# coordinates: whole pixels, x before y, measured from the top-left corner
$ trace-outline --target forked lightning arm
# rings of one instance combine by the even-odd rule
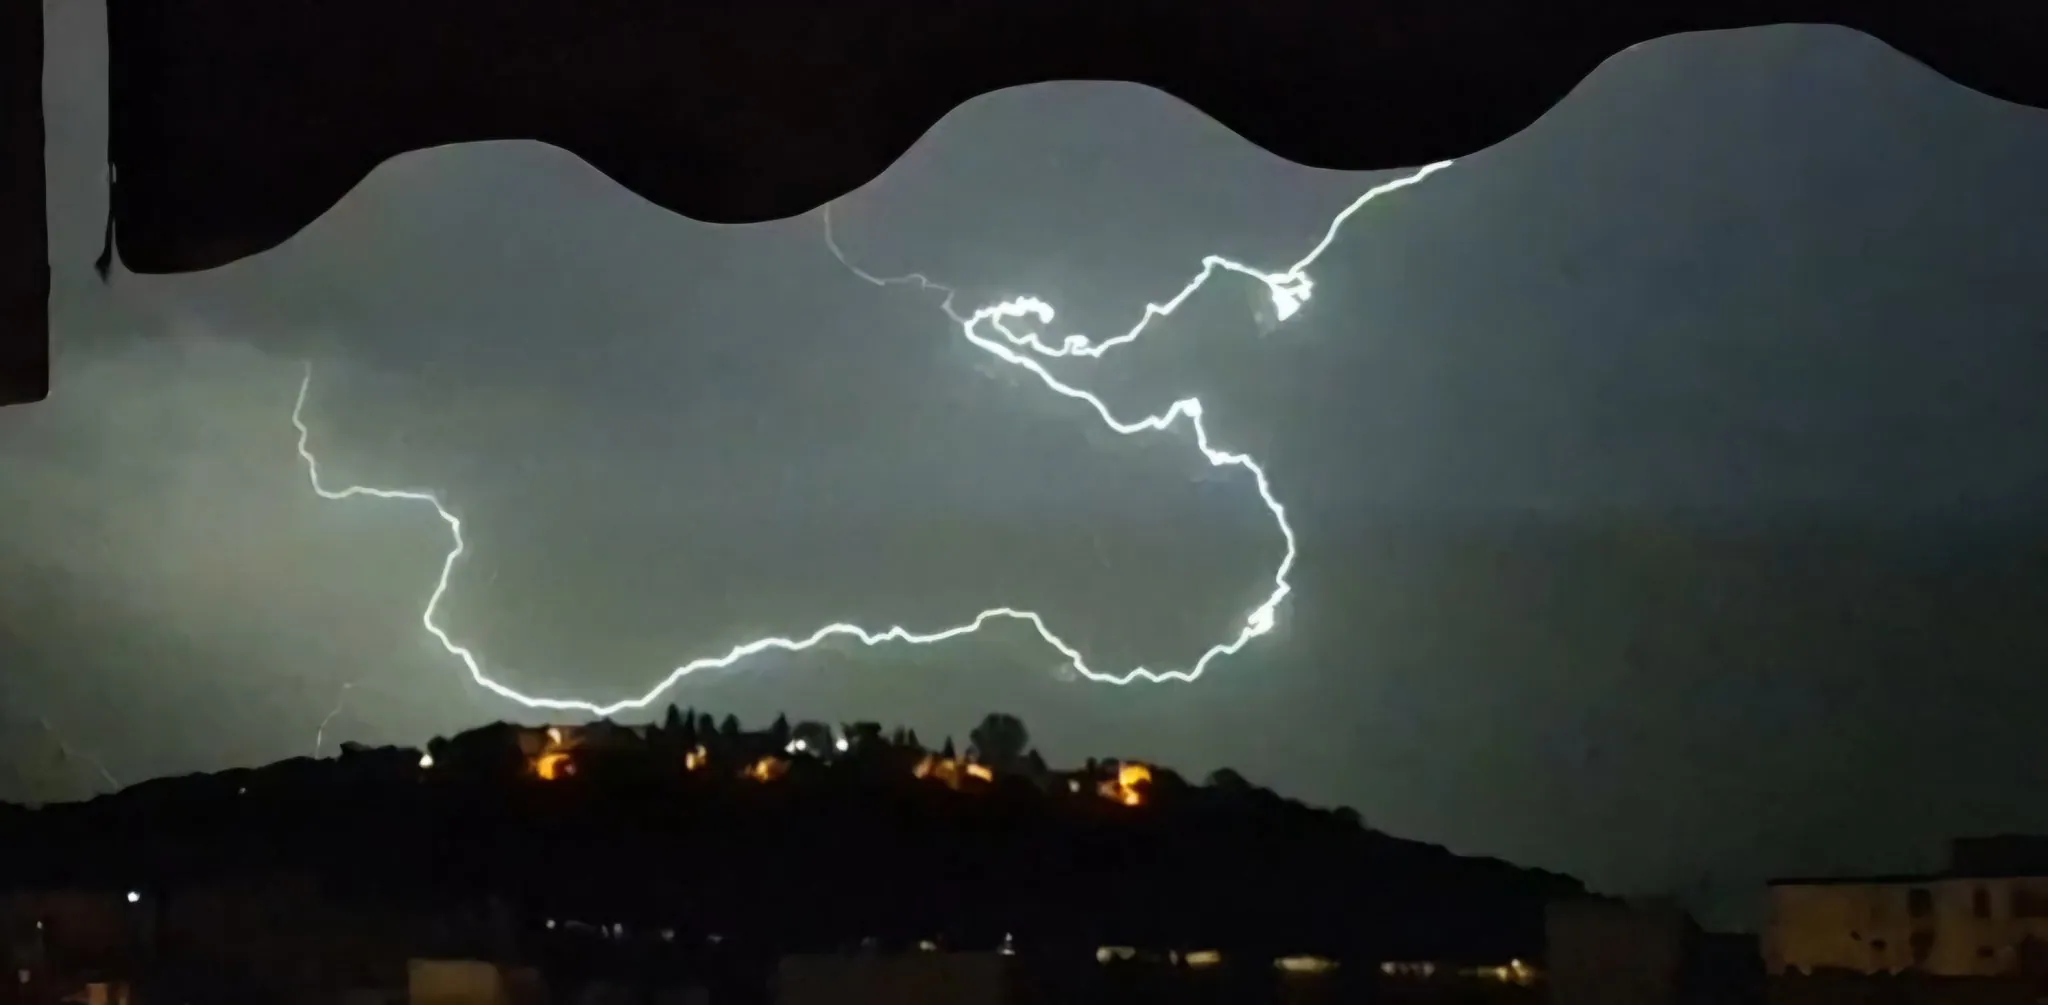
[[[699,670],[729,667],[753,655],[772,650],[799,652],[834,638],[850,638],[870,647],[892,642],[929,645],[975,632],[993,620],[1025,621],[1082,676],[1094,681],[1122,685],[1138,681],[1195,680],[1214,659],[1235,653],[1274,627],[1277,609],[1293,589],[1287,579],[1297,557],[1295,535],[1262,467],[1250,456],[1215,448],[1204,423],[1201,402],[1191,397],[1174,402],[1165,412],[1133,421],[1119,420],[1101,399],[1054,376],[1037,358],[1097,357],[1137,339],[1153,319],[1170,315],[1220,270],[1257,280],[1268,289],[1279,321],[1291,317],[1311,295],[1312,284],[1305,270],[1326,252],[1347,220],[1373,198],[1418,182],[1453,163],[1446,160],[1368,190],[1337,214],[1312,250],[1287,270],[1270,274],[1213,254],[1203,259],[1200,272],[1166,303],[1147,305],[1139,321],[1126,333],[1097,343],[1076,333],[1053,345],[1040,340],[1035,331],[1019,333],[1010,326],[1021,319],[1043,326],[1052,323],[1054,308],[1037,298],[1018,298],[961,314],[952,304],[957,291],[919,274],[881,278],[854,265],[833,239],[829,205],[825,212],[825,239],[833,255],[860,279],[879,286],[912,285],[944,295],[940,306],[968,341],[1003,362],[1030,372],[1052,393],[1087,404],[1105,425],[1123,435],[1166,430],[1183,418],[1192,427],[1197,447],[1212,466],[1247,470],[1285,541],[1285,552],[1273,574],[1272,589],[1228,641],[1213,645],[1184,670],[1155,671],[1141,667],[1119,674],[1091,670],[1080,651],[1053,632],[1039,613],[1010,607],[986,609],[967,622],[932,632],[915,632],[897,625],[877,632],[847,623],[830,623],[801,638],[767,637],[741,644],[720,655],[699,658],[678,666],[642,696],[604,703],[581,699],[537,697],[520,692],[487,675],[476,652],[454,640],[435,618],[466,545],[461,520],[432,493],[352,485],[334,490],[323,484],[303,415],[313,374],[308,363],[291,416],[313,492],[329,500],[364,498],[405,501],[429,506],[448,528],[451,545],[420,619],[425,630],[466,667],[476,684],[528,708],[583,712],[600,718],[649,706],[683,678]]]

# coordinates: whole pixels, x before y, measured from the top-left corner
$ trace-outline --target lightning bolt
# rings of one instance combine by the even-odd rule
[[[99,760],[72,747],[46,716],[38,716],[36,720],[58,748],[60,754],[64,759],[81,761],[90,767],[116,791],[122,790],[122,785]]]
[[[835,638],[849,638],[871,647],[891,643],[931,645],[974,633],[993,621],[1025,621],[1085,679],[1122,686],[1135,682],[1194,681],[1217,659],[1232,655],[1274,628],[1278,609],[1293,590],[1287,578],[1297,559],[1297,540],[1265,471],[1251,456],[1215,447],[1204,422],[1201,402],[1193,396],[1176,401],[1164,412],[1134,420],[1120,420],[1100,398],[1053,375],[1039,358],[1097,358],[1137,340],[1153,320],[1169,316],[1219,272],[1236,273],[1263,284],[1269,292],[1279,321],[1292,317],[1310,297],[1314,286],[1306,271],[1333,243],[1344,224],[1371,200],[1417,183],[1453,163],[1445,160],[1365,191],[1333,217],[1320,241],[1295,264],[1280,272],[1265,272],[1214,254],[1203,258],[1200,271],[1171,300],[1147,304],[1137,324],[1122,334],[1099,342],[1071,333],[1055,345],[1042,341],[1035,330],[1019,334],[1010,325],[1025,320],[1045,327],[1055,318],[1052,306],[1037,298],[1021,297],[962,313],[953,306],[958,291],[918,273],[892,277],[877,276],[852,263],[833,236],[829,204],[824,213],[824,239],[833,256],[858,278],[879,287],[910,285],[942,295],[939,307],[969,342],[1003,362],[1029,372],[1052,393],[1088,406],[1110,430],[1126,435],[1169,430],[1182,419],[1193,429],[1196,447],[1213,467],[1240,468],[1251,476],[1258,494],[1284,539],[1285,551],[1272,576],[1272,588],[1227,641],[1214,644],[1186,669],[1155,671],[1140,666],[1120,674],[1092,670],[1081,652],[1054,632],[1039,613],[1011,607],[985,609],[966,622],[926,633],[895,625],[878,632],[843,622],[830,623],[803,637],[764,637],[679,665],[641,696],[608,702],[528,695],[489,676],[474,650],[456,641],[436,620],[459,560],[467,552],[462,520],[432,492],[353,485],[331,489],[322,480],[319,460],[308,446],[312,434],[303,417],[312,383],[312,365],[307,363],[290,417],[297,432],[297,449],[313,492],[325,500],[370,499],[410,503],[431,509],[447,528],[450,546],[420,617],[421,625],[480,687],[528,708],[581,712],[600,718],[649,707],[685,677],[702,670],[730,667],[767,651],[800,652]]]
[[[345,710],[349,693],[356,686],[354,681],[342,683],[339,689],[336,702],[325,716],[320,721],[317,727],[311,756],[315,759],[320,758],[324,749],[324,739],[325,731],[335,718]]]

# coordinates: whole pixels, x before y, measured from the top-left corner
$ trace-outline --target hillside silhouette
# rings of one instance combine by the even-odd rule
[[[1544,904],[1586,894],[1579,880],[1385,835],[1363,825],[1355,811],[1311,809],[1221,769],[1197,784],[1159,765],[1095,758],[1068,770],[1046,766],[1015,717],[991,713],[963,743],[928,747],[912,732],[873,724],[774,723],[762,730],[671,706],[661,725],[487,726],[417,748],[345,746],[338,758],[297,758],[253,769],[153,780],[84,803],[0,809],[0,859],[11,864],[9,885],[136,890],[139,897],[234,875],[313,875],[331,896],[438,906],[494,900],[538,920],[645,927],[785,952],[926,944],[985,950],[1004,944],[1205,948],[1361,958],[1494,961],[1541,955]]]

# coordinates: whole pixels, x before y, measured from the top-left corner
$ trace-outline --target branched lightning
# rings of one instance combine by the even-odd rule
[[[1125,435],[1167,430],[1184,418],[1193,431],[1197,448],[1212,466],[1239,468],[1251,475],[1257,492],[1284,539],[1284,553],[1272,576],[1272,588],[1228,641],[1216,643],[1185,669],[1157,671],[1139,667],[1120,674],[1092,670],[1079,650],[1052,631],[1040,613],[1011,607],[985,609],[968,621],[932,632],[916,632],[898,625],[877,632],[844,622],[830,623],[803,637],[765,637],[735,646],[721,655],[701,657],[678,666],[643,695],[607,703],[528,695],[490,677],[475,651],[455,641],[436,619],[466,545],[462,522],[433,492],[352,485],[334,490],[322,482],[319,461],[309,448],[311,432],[303,419],[313,372],[307,364],[290,417],[313,492],[328,500],[363,498],[408,502],[430,507],[448,529],[450,546],[420,617],[421,625],[485,689],[529,708],[581,712],[600,717],[648,707],[684,678],[700,670],[729,667],[766,651],[801,652],[833,638],[849,638],[871,647],[886,643],[933,644],[973,633],[993,621],[1025,621],[1084,678],[1109,684],[1196,680],[1215,659],[1234,654],[1274,628],[1278,609],[1293,590],[1287,578],[1297,558],[1297,543],[1284,507],[1274,495],[1267,473],[1251,456],[1216,448],[1204,423],[1201,401],[1191,396],[1174,402],[1165,412],[1132,421],[1118,419],[1100,398],[1053,375],[1038,358],[1100,358],[1114,348],[1134,342],[1154,319],[1169,316],[1219,271],[1250,277],[1267,287],[1279,321],[1289,319],[1309,298],[1314,286],[1305,271],[1330,247],[1343,225],[1365,204],[1382,195],[1414,184],[1453,163],[1445,160],[1367,190],[1334,216],[1318,244],[1288,269],[1270,274],[1214,254],[1203,258],[1200,272],[1164,304],[1147,304],[1139,321],[1123,334],[1098,342],[1074,333],[1054,345],[1040,340],[1036,331],[1016,332],[1010,325],[1023,320],[1049,326],[1055,310],[1042,300],[1025,296],[961,314],[954,305],[956,290],[918,273],[884,278],[854,265],[833,236],[829,205],[824,212],[825,241],[834,257],[858,278],[877,286],[911,285],[941,294],[940,307],[969,342],[1003,362],[1030,372],[1052,393],[1087,405],[1111,430]]]

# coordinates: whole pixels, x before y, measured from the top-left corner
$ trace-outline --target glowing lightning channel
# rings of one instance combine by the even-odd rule
[[[112,791],[119,791],[124,787],[98,759],[72,747],[50,721],[47,717],[37,716],[37,722],[56,745],[62,758],[82,761],[98,773],[111,787]]]
[[[420,618],[423,628],[464,665],[475,684],[528,708],[583,712],[599,718],[648,707],[684,678],[700,670],[730,667],[749,657],[772,650],[796,653],[841,636],[871,647],[893,642],[932,644],[974,633],[993,620],[1025,621],[1082,676],[1097,682],[1125,685],[1138,681],[1194,681],[1214,659],[1231,655],[1274,628],[1277,610],[1293,589],[1287,578],[1297,558],[1296,541],[1283,505],[1274,497],[1266,471],[1250,456],[1213,447],[1196,397],[1177,400],[1163,413],[1134,421],[1119,420],[1101,399],[1056,377],[1033,356],[1098,358],[1137,339],[1154,319],[1170,315],[1220,270],[1254,278],[1268,289],[1279,321],[1293,316],[1310,296],[1314,286],[1305,271],[1331,246],[1343,224],[1369,201],[1419,182],[1454,162],[1442,161],[1369,189],[1336,214],[1313,249],[1287,270],[1270,274],[1213,254],[1204,258],[1200,272],[1165,304],[1147,304],[1140,320],[1126,333],[1097,343],[1080,334],[1068,335],[1055,346],[1041,341],[1035,332],[1014,333],[1008,323],[1026,318],[1041,326],[1052,323],[1054,308],[1038,298],[1021,297],[961,314],[952,306],[956,291],[919,273],[885,278],[859,268],[840,249],[832,233],[829,204],[824,212],[825,240],[834,257],[857,277],[876,286],[912,285],[944,295],[940,307],[969,342],[1004,362],[1028,370],[1052,393],[1087,404],[1108,428],[1125,435],[1165,430],[1184,417],[1194,431],[1197,447],[1212,466],[1241,468],[1252,475],[1258,494],[1284,537],[1285,552],[1273,575],[1273,589],[1250,613],[1231,640],[1213,645],[1185,670],[1155,671],[1139,667],[1118,675],[1091,670],[1078,650],[1053,632],[1039,613],[1005,606],[984,610],[967,622],[933,632],[914,632],[899,625],[877,632],[846,623],[830,623],[801,638],[766,637],[735,646],[722,655],[699,658],[678,666],[645,694],[609,703],[529,696],[485,674],[476,652],[455,641],[435,619],[458,561],[467,550],[462,521],[431,492],[352,485],[334,490],[322,484],[318,458],[309,450],[310,430],[302,417],[311,386],[312,366],[307,364],[290,417],[313,492],[327,500],[366,498],[417,503],[430,507],[448,528],[451,545]],[[984,324],[1002,337],[999,341],[982,332]]]
[[[325,731],[335,718],[345,710],[349,693],[355,687],[355,682],[349,681],[341,685],[334,705],[318,724],[312,750],[312,758],[319,759],[324,749],[324,739]]]

